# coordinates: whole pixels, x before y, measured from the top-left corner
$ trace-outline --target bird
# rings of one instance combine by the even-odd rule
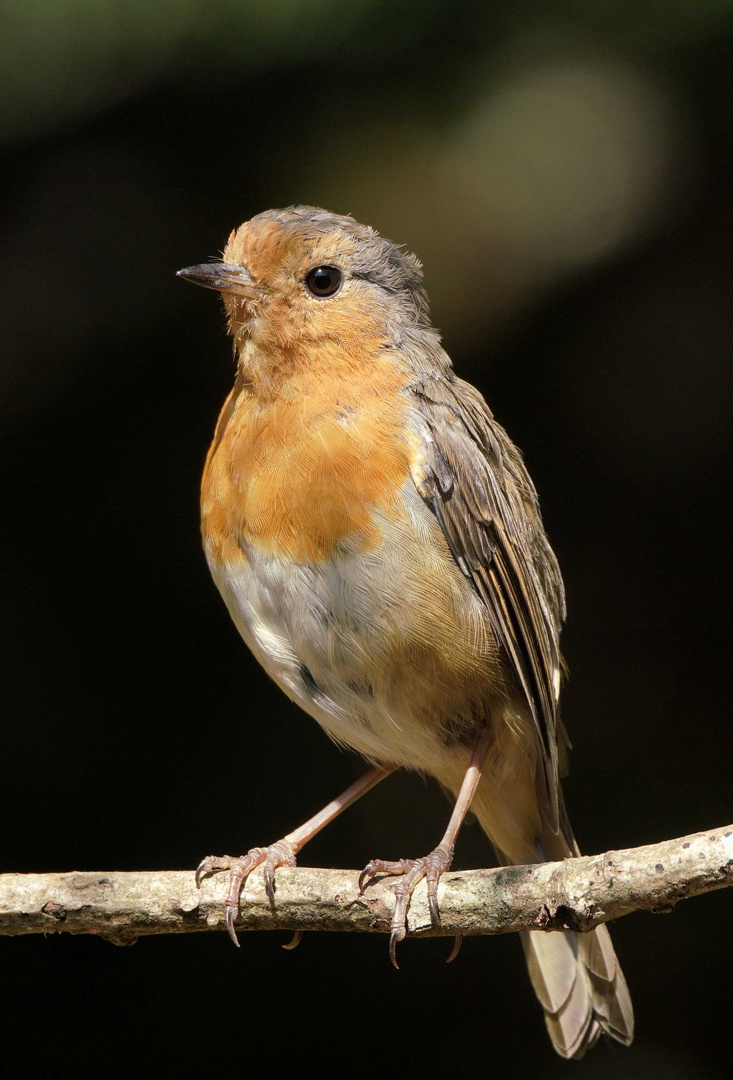
[[[452,862],[456,837],[469,806],[493,846],[499,865],[523,865],[579,855],[559,784],[566,771],[569,742],[558,708],[563,666],[558,639],[566,612],[562,576],[542,523],[536,492],[519,452],[476,388],[457,377],[430,317],[419,259],[349,216],[299,204],[258,214],[231,232],[221,258],[179,270],[177,276],[222,294],[236,361],[236,380],[219,416],[201,483],[201,535],[210,572],[244,641],[270,677],[338,743],[361,753],[371,768],[348,789],[283,839],[240,856],[208,856],[198,865],[197,882],[210,873],[229,871],[226,923],[233,941],[243,881],[259,866],[273,904],[276,869],[295,864],[300,849],[320,829],[394,770],[406,767],[434,777],[456,800],[446,833],[433,851],[421,858],[370,861],[358,885],[363,891],[375,875],[395,875],[389,955],[397,968],[396,946],[406,935],[410,895],[426,877],[431,918],[439,923],[437,884]],[[567,1058],[580,1058],[603,1034],[628,1046],[635,1022],[627,986],[605,925],[588,934],[526,932],[521,937],[531,980],[555,1051]]]

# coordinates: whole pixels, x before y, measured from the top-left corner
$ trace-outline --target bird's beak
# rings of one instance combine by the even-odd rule
[[[262,289],[254,283],[248,270],[244,266],[218,261],[213,261],[209,263],[196,265],[179,270],[176,275],[181,278],[204,287],[222,292],[242,296],[248,299],[254,299],[261,295]]]

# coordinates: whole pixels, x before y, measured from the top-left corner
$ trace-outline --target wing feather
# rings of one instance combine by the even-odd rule
[[[416,479],[418,490],[437,518],[455,560],[485,604],[492,628],[506,655],[518,687],[525,698],[534,721],[542,753],[538,783],[548,826],[559,831],[558,787],[558,727],[557,700],[561,662],[558,637],[565,614],[564,591],[558,565],[544,533],[536,493],[516,447],[495,420],[481,395],[469,384],[446,376],[423,378],[411,386],[426,444],[426,458]]]

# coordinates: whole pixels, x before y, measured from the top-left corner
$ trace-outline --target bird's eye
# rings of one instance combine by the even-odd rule
[[[319,298],[331,297],[336,293],[342,284],[343,274],[337,267],[326,265],[321,265],[310,270],[306,275],[305,284],[312,295]]]

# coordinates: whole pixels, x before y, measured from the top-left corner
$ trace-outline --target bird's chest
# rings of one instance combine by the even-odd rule
[[[361,399],[353,392],[325,400],[317,395],[281,398],[264,405],[242,392],[234,394],[225,406],[204,473],[201,498],[203,538],[208,549],[222,557],[253,550],[297,563],[320,563],[332,558],[342,543],[365,551],[378,541],[373,524],[373,510],[394,508],[414,456],[404,406],[397,394],[384,392]]]
[[[429,770],[442,742],[471,729],[490,690],[494,645],[478,602],[454,562],[438,524],[418,494],[410,473],[419,454],[398,393],[352,397],[326,410],[308,399],[267,410],[245,399],[228,401],[206,467],[202,489],[202,530],[209,566],[240,633],[270,675],[335,737],[375,759],[419,763]]]

